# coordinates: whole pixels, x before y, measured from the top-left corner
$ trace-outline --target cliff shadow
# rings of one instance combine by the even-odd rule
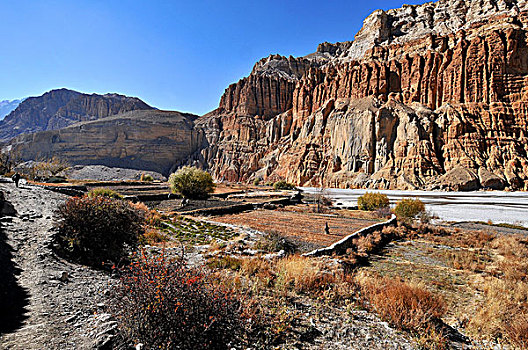
[[[0,226],[0,335],[13,332],[23,326],[24,322],[28,317],[26,308],[29,303],[29,292],[18,284],[17,277],[21,271],[16,265],[13,260],[13,250],[7,241],[7,236],[3,227]]]

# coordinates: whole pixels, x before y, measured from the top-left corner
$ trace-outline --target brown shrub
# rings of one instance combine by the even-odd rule
[[[483,271],[486,269],[487,264],[491,261],[489,257],[484,254],[483,252],[475,250],[458,250],[452,251],[446,253],[448,264],[452,267],[459,270],[465,270],[474,272]]]
[[[528,313],[518,315],[511,323],[509,323],[506,329],[506,333],[511,342],[520,349],[524,349],[528,348]]]
[[[470,321],[468,327],[471,332],[478,336],[490,337],[493,339],[508,338],[513,342],[519,342],[525,338],[522,348],[528,348],[527,334],[512,338],[517,329],[521,330],[523,327],[522,319],[528,315],[528,283],[524,282],[519,282],[502,279],[490,278],[483,285],[484,295],[484,299],[479,308],[478,311]]]
[[[506,258],[515,259],[523,259],[528,258],[528,247],[522,236],[512,235],[502,235],[495,238],[490,246],[498,251],[496,252]]]
[[[57,232],[54,237],[54,246],[57,253],[73,261],[101,268],[105,262],[116,263],[125,258],[127,253],[138,245],[140,237],[144,232],[145,217],[144,213],[131,206],[130,203],[101,196],[92,197],[71,198],[59,207],[57,211]]]
[[[422,333],[431,327],[435,321],[443,316],[447,310],[443,299],[433,294],[421,286],[406,283],[393,278],[362,275],[358,275],[357,280],[360,287],[362,296],[375,311],[384,319],[401,329]]]
[[[161,230],[151,228],[147,228],[145,232],[140,239],[141,243],[144,244],[148,244],[152,245],[166,242],[170,240],[170,238],[165,234],[160,231]]]

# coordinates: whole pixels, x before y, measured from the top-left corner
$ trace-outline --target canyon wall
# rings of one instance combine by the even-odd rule
[[[497,188],[528,189],[528,44],[527,40],[528,4],[520,0],[499,1],[483,0],[469,2],[449,0],[387,11],[377,11],[368,17],[354,41],[332,44],[322,43],[315,53],[299,58],[272,55],[258,62],[249,76],[227,88],[218,109],[200,118],[196,125],[204,130],[209,144],[195,160],[210,168],[218,180],[239,181],[286,179],[299,185],[343,187],[476,189],[482,187]]]
[[[175,112],[170,112],[154,110],[143,110],[130,112],[98,120],[79,123],[62,129],[46,131],[19,136],[13,139],[7,147],[10,154],[22,160],[47,160],[55,157],[63,160],[72,165],[92,165],[96,164],[116,167],[155,171],[167,175],[177,167],[186,163],[189,157],[198,152],[204,147],[205,139],[203,132],[194,129],[194,121],[197,116]]]

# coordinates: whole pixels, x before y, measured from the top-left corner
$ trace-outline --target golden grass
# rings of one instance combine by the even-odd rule
[[[336,277],[324,269],[323,265],[319,261],[303,257],[297,255],[293,255],[277,261],[274,267],[276,274],[276,286],[278,290],[292,289],[298,292],[304,293],[323,289],[327,286],[336,282]]]
[[[381,317],[395,326],[401,329],[410,331],[419,335],[419,339],[425,344],[429,344],[428,348],[432,349],[443,348],[445,344],[445,339],[443,335],[436,331],[435,326],[436,321],[442,317],[446,311],[445,301],[440,297],[431,293],[423,286],[404,282],[398,279],[360,273],[357,275],[356,279],[361,291],[361,297],[365,301],[367,306],[377,312]]]
[[[144,244],[154,245],[158,245],[161,243],[169,242],[170,238],[159,230],[151,228],[147,228],[145,232],[141,238],[141,242]]]
[[[460,250],[449,251],[445,253],[447,260],[448,264],[453,268],[459,270],[464,270],[468,271],[477,272],[484,271],[491,259],[483,252],[479,250],[470,250],[462,249]]]

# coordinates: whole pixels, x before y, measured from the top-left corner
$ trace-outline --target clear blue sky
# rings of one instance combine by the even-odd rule
[[[405,3],[418,4],[426,1],[374,0],[367,1],[339,0],[315,1],[311,0],[213,1],[192,0],[182,1],[138,0],[1,0],[0,8],[0,100],[39,95],[51,89],[63,87],[90,93],[116,92],[139,97],[155,107],[203,114],[217,107],[219,99],[227,86],[248,74],[256,61],[271,54],[302,56],[315,51],[319,43],[352,40],[367,15],[377,8],[387,9],[399,7]]]

